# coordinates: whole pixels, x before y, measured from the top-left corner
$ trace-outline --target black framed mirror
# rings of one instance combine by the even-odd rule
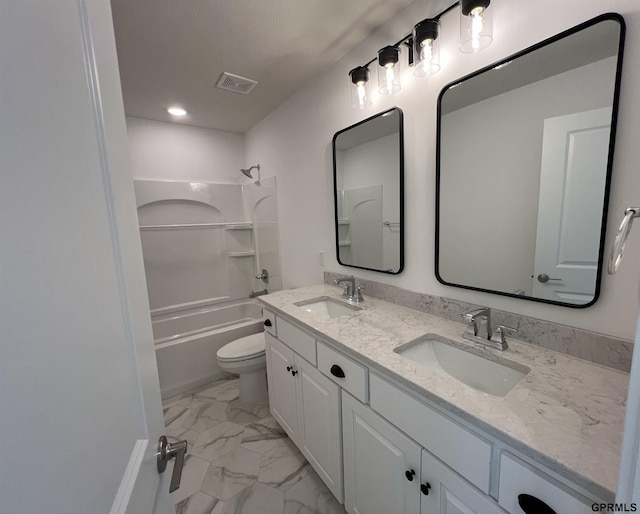
[[[394,274],[400,273],[404,265],[404,170],[403,113],[399,108],[392,108],[339,131],[334,135],[332,144],[333,150],[335,225],[337,261],[342,265]]]
[[[604,14],[575,27],[446,86],[438,97],[436,231],[436,277],[442,284],[577,308],[591,306],[599,296],[609,189],[612,166],[625,28],[624,21],[619,14]]]

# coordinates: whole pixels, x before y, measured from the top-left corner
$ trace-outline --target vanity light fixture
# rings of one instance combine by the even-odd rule
[[[440,23],[438,19],[426,19],[415,25],[413,33],[413,38],[415,46],[415,50],[416,60],[414,70],[414,75],[421,77],[426,77],[437,73],[440,69],[440,56],[438,36],[439,36]]]
[[[428,77],[440,71],[440,53],[439,48],[440,18],[456,7],[460,6],[460,50],[464,53],[474,53],[480,51],[490,45],[493,39],[491,10],[487,10],[491,0],[459,0],[432,18],[428,18],[415,25],[412,32],[393,45],[386,46],[378,51],[378,56],[365,64],[352,69],[349,73],[351,84],[351,99],[353,108],[364,109],[371,105],[369,85],[369,64],[378,60],[378,93],[385,95],[394,94],[400,90],[400,45],[407,46],[407,58],[409,66],[414,66],[414,74],[419,77]]]
[[[371,105],[369,81],[369,71],[368,67],[370,63],[366,65],[354,68],[349,72],[352,84],[351,91],[352,107],[359,109],[363,109]]]
[[[177,116],[179,117],[184,116],[188,113],[187,112],[186,110],[180,107],[174,106],[167,108],[167,112],[173,116]]]
[[[399,55],[400,51],[398,47],[394,46],[387,46],[378,51],[378,90],[380,94],[389,95],[397,92],[401,89],[400,82],[400,66]]]
[[[464,53],[476,53],[489,46],[493,40],[492,19],[492,15],[491,11],[487,9],[491,0],[460,0],[460,51]]]

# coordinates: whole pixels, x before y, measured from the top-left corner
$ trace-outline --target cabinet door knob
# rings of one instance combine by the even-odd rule
[[[291,372],[293,368],[291,367],[293,366],[287,366],[287,368],[286,368],[288,372]]]
[[[269,327],[273,326],[272,325],[272,323],[270,319],[266,319],[264,322],[264,326]]]
[[[297,370],[293,370],[292,368],[291,374],[294,376],[298,374],[298,371]]]
[[[520,494],[518,497],[518,501],[519,505],[522,509],[525,514],[557,514],[554,510],[541,500],[533,496],[526,494]]]
[[[333,376],[340,378],[344,378],[345,374],[341,367],[335,364],[331,366],[330,371]]]
[[[429,492],[431,488],[431,486],[427,481],[425,484],[421,484],[420,488],[423,495],[429,495]]]
[[[412,469],[405,472],[405,477],[406,477],[408,481],[413,481],[413,479],[415,475],[415,471]]]

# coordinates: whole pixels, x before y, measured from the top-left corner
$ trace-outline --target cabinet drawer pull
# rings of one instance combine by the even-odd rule
[[[415,475],[415,471],[412,469],[410,470],[405,472],[405,477],[406,477],[408,481],[413,481],[413,479]]]
[[[429,495],[429,492],[431,488],[431,486],[428,482],[424,484],[421,484],[420,488],[423,495]]]
[[[541,500],[533,496],[526,494],[520,494],[518,497],[518,504],[522,509],[525,514],[557,514],[554,510]]]
[[[331,366],[330,371],[333,376],[340,378],[344,378],[345,374],[341,367],[335,364]]]
[[[266,319],[264,322],[264,326],[269,327],[273,326],[272,325],[272,323],[270,319]]]

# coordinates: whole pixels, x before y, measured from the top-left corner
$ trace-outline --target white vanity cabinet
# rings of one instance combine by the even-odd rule
[[[350,514],[505,514],[495,501],[481,492],[418,444],[365,405],[343,392],[343,431],[345,507]]]
[[[500,461],[499,504],[509,512],[521,512],[534,514],[542,511],[542,505],[546,506],[557,513],[586,514],[594,511],[592,507],[593,502],[568,489],[540,471],[530,466],[507,451],[501,453]],[[524,494],[529,496],[529,507],[525,504],[521,507],[519,503],[519,497]]]
[[[267,374],[270,409],[273,416],[294,442],[298,441],[298,417],[296,393],[296,380],[292,372],[294,368],[294,352],[289,348],[269,334],[265,333],[265,349],[267,364]]]
[[[351,514],[417,514],[420,508],[419,488],[420,466],[420,447],[414,442],[370,409],[348,394],[343,392],[342,410],[343,420],[343,439],[345,508]]]
[[[340,387],[316,369],[313,365],[282,342],[269,334],[265,335],[269,397],[271,413],[314,468],[337,499],[342,503],[343,495],[341,431],[340,416]],[[278,333],[283,325],[279,319]],[[305,352],[309,352],[308,346],[305,342]]]
[[[346,350],[342,352],[339,344],[330,344],[298,326],[289,316],[273,315],[265,311],[271,323],[265,335],[269,394],[271,412],[337,498],[351,514],[527,514],[541,512],[535,508],[542,502],[557,513],[586,514],[596,499],[591,492],[581,488],[476,426],[386,374],[383,367],[372,369]],[[533,508],[519,505],[521,495],[528,495]]]
[[[423,449],[422,451],[420,487],[421,493],[421,503],[420,514],[505,514],[504,510],[491,498],[478,490],[429,452]]]

